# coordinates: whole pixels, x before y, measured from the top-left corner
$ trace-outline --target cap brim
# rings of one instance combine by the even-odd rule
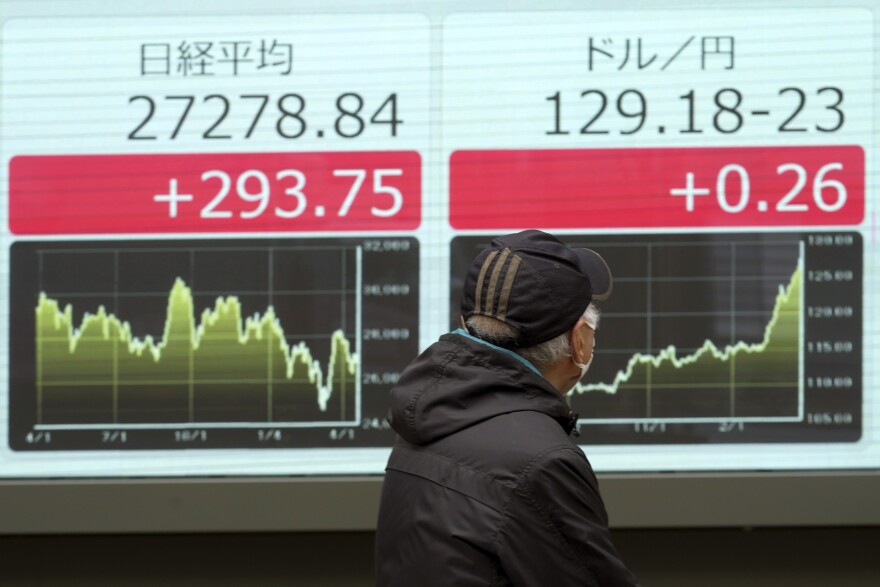
[[[579,261],[580,269],[589,279],[592,292],[592,299],[598,301],[604,301],[608,299],[611,293],[613,285],[612,276],[606,261],[597,253],[591,249],[581,248],[579,249],[573,249],[577,254]]]

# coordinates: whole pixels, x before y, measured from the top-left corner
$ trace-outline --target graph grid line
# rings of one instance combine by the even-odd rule
[[[605,371],[603,380],[576,384],[571,401],[581,414],[579,424],[636,424],[644,421],[673,423],[748,422],[801,422],[804,416],[804,303],[805,247],[803,240],[791,241],[790,250],[797,252],[786,280],[776,284],[777,290],[772,309],[737,311],[737,277],[740,264],[736,247],[755,244],[742,241],[709,243],[717,250],[727,248],[730,266],[727,274],[729,303],[726,311],[694,312],[660,312],[655,307],[655,262],[666,243],[642,243],[646,265],[645,278],[629,277],[630,281],[644,281],[644,311],[617,308],[604,316],[613,320],[643,318],[647,347],[644,351],[635,351],[626,358],[626,363],[611,376]],[[658,332],[654,325],[655,318],[709,315],[728,318],[728,342],[719,344],[706,337],[701,345],[688,349],[671,344],[658,349],[652,346]],[[738,396],[746,392],[772,394],[796,392],[791,395],[790,408],[770,414],[738,412]],[[737,340],[743,329],[737,329],[737,316],[762,316],[770,315],[759,341]],[[643,410],[639,413],[616,414],[609,410],[597,409],[602,396],[613,397],[623,404],[634,395],[642,395]],[[727,398],[709,399],[713,390],[725,391]],[[597,245],[597,249],[608,251],[620,243]],[[680,283],[699,282],[700,276],[692,276]],[[626,350],[615,348],[610,354],[625,356]],[[673,396],[677,393],[684,399],[686,391],[691,404]],[[725,408],[705,408],[712,401]],[[763,282],[771,284],[774,277],[766,276]],[[716,276],[712,281],[721,283]]]
[[[36,429],[85,429],[104,428],[237,426],[310,427],[351,426],[362,418],[361,325],[363,285],[362,246],[237,247],[144,249],[140,248],[95,249],[61,248],[38,251],[39,295],[35,312]],[[301,256],[306,252],[338,252],[338,286],[317,288],[310,293],[322,299],[328,291],[336,293],[340,323],[337,330],[318,337],[314,331],[303,337],[285,332],[276,309],[286,292],[309,293],[286,286],[275,292],[277,255]],[[179,268],[171,291],[166,293],[167,305],[162,335],[136,336],[134,327],[117,311],[123,298],[156,297],[158,292],[133,286],[121,291],[120,253],[144,259],[157,256],[185,257],[186,279]],[[200,274],[197,259],[200,253],[242,253],[251,261],[265,255],[266,292],[243,287],[216,297],[213,306],[198,312],[196,298],[214,294],[218,288],[208,287],[210,293],[195,291],[193,285]],[[66,258],[91,260],[112,254],[112,276],[90,291],[57,293],[44,282],[48,258],[58,254]],[[125,402],[140,394],[141,405],[166,402],[166,407],[174,404],[172,389],[185,389],[185,417],[170,422],[125,420]],[[62,403],[69,414],[77,412],[76,396],[86,405],[107,388],[111,407],[102,416],[66,421],[57,408]],[[263,394],[264,416],[234,418],[234,405],[251,403],[245,394]],[[63,305],[54,299],[68,296],[78,300],[94,298],[112,303],[113,312],[101,304],[87,307],[81,319],[75,318],[73,304]],[[330,340],[330,355],[323,366],[304,342],[290,343],[294,339],[326,338]],[[240,291],[267,296],[264,309],[246,317]],[[229,406],[230,417],[219,423],[205,400],[213,395]],[[353,309],[355,331],[347,335],[347,313]],[[323,258],[316,264],[326,273],[332,265]],[[55,417],[47,413],[47,405],[55,404]],[[307,408],[305,395],[311,395],[314,406]],[[82,284],[71,280],[72,290],[82,289]],[[243,398],[233,397],[239,387]],[[200,408],[208,417],[199,417]]]

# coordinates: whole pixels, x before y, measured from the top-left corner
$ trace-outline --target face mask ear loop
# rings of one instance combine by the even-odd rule
[[[589,361],[585,364],[580,363],[575,360],[572,354],[572,359],[575,365],[581,369],[581,373],[579,379],[583,379],[583,378],[587,373],[593,360],[595,353],[592,351]]]
[[[590,360],[585,364],[583,364],[573,360],[574,364],[581,369],[581,374],[579,380],[583,378],[587,373],[593,360],[594,354],[590,356]]]

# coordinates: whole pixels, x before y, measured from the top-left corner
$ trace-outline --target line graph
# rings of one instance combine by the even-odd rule
[[[385,395],[408,358],[418,353],[418,248],[415,239],[325,239],[20,242],[12,246],[12,338],[10,384],[10,443],[16,450],[208,448],[357,445],[387,444],[389,432],[381,426],[363,427],[385,416]]]
[[[150,334],[140,340],[132,334],[130,324],[107,312],[101,305],[95,314],[86,313],[79,328],[74,326],[73,309],[69,304],[62,311],[57,302],[41,292],[36,313],[38,423],[44,424],[43,410],[47,401],[53,401],[48,390],[81,387],[93,388],[112,387],[112,423],[125,421],[120,392],[132,387],[156,385],[186,386],[189,422],[207,418],[196,405],[197,399],[219,386],[265,386],[266,421],[275,422],[297,419],[304,423],[329,419],[341,421],[357,416],[360,382],[357,357],[341,329],[333,332],[326,374],[306,343],[290,344],[272,306],[261,315],[242,317],[240,301],[234,296],[218,297],[213,308],[205,309],[197,325],[191,289],[178,277],[169,295],[167,316],[161,338],[157,342]]]
[[[600,304],[603,315],[596,336],[595,356],[588,374],[567,397],[572,410],[578,413],[583,442],[590,444],[631,444],[765,442],[843,442],[859,440],[862,430],[862,295],[861,236],[851,232],[793,232],[561,235],[566,244],[592,248],[601,253],[614,273],[614,290],[609,300]],[[491,239],[479,236],[456,237],[451,244],[451,324],[456,322],[461,279],[471,260]]]
[[[644,393],[646,398],[646,419],[652,416],[652,390],[696,388],[703,390],[720,389],[729,391],[729,404],[721,407],[715,417],[738,419],[736,395],[739,388],[777,389],[797,389],[797,402],[791,405],[789,415],[743,417],[749,421],[798,420],[803,419],[803,247],[801,242],[797,265],[787,285],[780,285],[763,337],[759,342],[751,343],[740,341],[720,348],[708,338],[693,353],[680,356],[675,346],[670,345],[655,354],[636,353],[629,360],[625,368],[618,371],[611,382],[577,383],[573,394],[617,394],[632,390]],[[704,418],[681,416],[672,419],[679,422],[698,421]],[[611,419],[592,418],[586,416],[584,422],[615,421]]]

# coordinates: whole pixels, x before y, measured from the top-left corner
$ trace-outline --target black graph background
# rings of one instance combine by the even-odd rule
[[[647,401],[642,393],[573,393],[568,397],[573,409],[581,415],[582,436],[590,443],[854,441],[861,435],[861,241],[858,234],[846,233],[850,246],[811,246],[808,233],[745,233],[741,234],[615,235],[570,235],[562,238],[570,245],[593,248],[602,254],[614,273],[614,291],[609,301],[600,304],[603,316],[597,339],[596,355],[585,383],[610,383],[636,353],[654,355],[673,344],[679,357],[694,353],[707,339],[720,349],[741,342],[752,344],[762,341],[780,286],[787,286],[798,263],[800,243],[804,242],[805,273],[815,268],[852,270],[854,279],[845,283],[814,283],[804,277],[804,305],[851,304],[855,313],[851,318],[834,320],[805,319],[805,339],[845,339],[854,343],[854,351],[845,355],[805,355],[805,378],[844,375],[855,379],[849,389],[819,390],[803,385],[803,413],[799,414],[798,388],[769,400],[739,389],[735,396],[754,418],[738,419],[734,413],[708,416],[696,408],[702,389],[667,392],[665,407],[661,395]],[[490,242],[488,237],[459,237],[452,241],[452,320],[457,320],[461,279],[471,258]],[[807,414],[829,412],[849,414],[849,423],[828,428],[808,423]]]
[[[362,296],[362,329],[389,325],[410,330],[407,340],[372,340],[361,345],[361,371],[392,372],[404,367],[407,358],[418,354],[418,243],[413,239],[398,239],[399,250],[363,247],[363,239],[273,240],[188,240],[129,242],[107,241],[65,243],[43,242],[18,242],[12,247],[11,362],[10,444],[17,449],[66,449],[105,448],[100,430],[54,429],[51,443],[25,443],[26,434],[37,428],[34,366],[34,310],[39,292],[74,309],[74,326],[79,326],[84,312],[94,313],[99,306],[130,324],[133,335],[142,340],[147,335],[161,341],[167,313],[169,291],[178,277],[192,290],[197,325],[202,311],[213,307],[218,297],[235,296],[241,304],[243,317],[262,314],[272,305],[290,345],[306,343],[326,373],[333,331],[342,330],[354,353],[358,336],[356,316],[358,246],[362,252],[362,285],[405,284],[409,295],[392,297]],[[285,422],[267,422],[259,429],[230,426],[185,434],[183,446],[172,428],[127,430],[124,445],[111,448],[198,448],[285,446],[372,446],[390,443],[391,434],[385,429],[361,430],[362,422],[352,420],[356,405],[348,408],[346,430],[329,429],[316,419],[313,426],[300,422],[298,427],[284,427]],[[389,384],[373,382],[362,386],[361,418],[384,418]],[[228,421],[262,424],[256,415],[228,413]],[[169,413],[168,426],[181,422]]]

